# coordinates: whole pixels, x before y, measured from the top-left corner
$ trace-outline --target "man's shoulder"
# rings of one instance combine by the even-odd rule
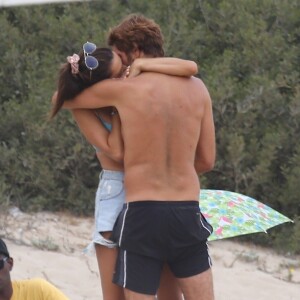
[[[59,290],[53,285],[46,280],[42,278],[31,278],[33,279],[20,280],[12,281],[13,288],[15,296],[16,295],[17,295],[21,296],[25,294],[29,296],[29,298],[23,298],[26,299],[31,299],[29,300],[39,299],[68,300],[68,298]],[[45,298],[41,298],[41,296],[43,297]],[[15,300],[15,298],[12,299]]]
[[[96,83],[85,89],[80,95],[83,102],[84,102],[84,99],[89,99],[89,102],[97,103],[100,98],[103,103],[111,104],[106,106],[114,106],[119,100],[123,100],[125,98],[129,98],[129,96],[133,94],[134,86],[134,82],[132,82],[135,78],[131,79],[107,79]]]
[[[50,283],[44,279],[42,278],[33,278],[28,280],[31,284],[36,285],[42,285],[40,286],[46,285],[50,285]]]
[[[191,78],[191,79],[194,83],[199,85],[200,87],[205,88],[206,88],[206,87],[202,79],[194,76],[193,76],[189,78]]]
[[[191,78],[199,91],[201,91],[202,94],[206,96],[205,98],[207,98],[208,95],[209,97],[209,92],[206,85],[205,84],[202,79],[195,77],[191,77]]]
[[[33,278],[29,279],[17,280],[12,281],[13,286],[17,288],[26,288],[33,289],[38,287],[49,286],[50,284],[45,279],[39,278]]]

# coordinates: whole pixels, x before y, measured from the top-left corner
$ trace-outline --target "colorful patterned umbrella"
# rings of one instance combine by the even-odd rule
[[[214,229],[213,234],[207,239],[210,241],[232,237],[247,234],[258,232],[267,232],[267,229],[286,222],[293,222],[293,221],[275,210],[252,198],[238,193],[222,190],[216,190],[202,189],[200,193],[200,204],[201,212]]]

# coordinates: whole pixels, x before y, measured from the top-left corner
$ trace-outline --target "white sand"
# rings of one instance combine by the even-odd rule
[[[93,218],[78,218],[71,216],[59,214],[41,213],[30,215],[22,213],[15,209],[7,216],[0,214],[0,235],[7,243],[11,255],[15,261],[15,265],[11,275],[13,279],[22,279],[34,277],[42,277],[53,283],[59,288],[72,300],[98,300],[102,299],[99,275],[95,256],[85,256],[82,251],[89,241],[93,228]],[[211,255],[214,263],[213,269],[216,300],[300,300],[300,257],[288,258],[277,255],[271,251],[250,245],[243,245],[226,240],[210,242]]]

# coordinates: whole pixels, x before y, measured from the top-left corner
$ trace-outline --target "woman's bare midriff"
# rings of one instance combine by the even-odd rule
[[[99,161],[102,168],[102,169],[114,171],[124,171],[123,164],[115,161],[111,159],[107,156],[104,154],[100,152],[99,151],[96,155]]]

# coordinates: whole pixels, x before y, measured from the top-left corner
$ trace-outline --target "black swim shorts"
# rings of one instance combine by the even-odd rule
[[[164,263],[167,263],[174,275],[178,278],[184,278],[196,275],[205,271],[211,267],[211,263],[207,246],[207,239],[212,232],[212,227],[201,214],[198,201],[139,201],[125,204],[123,209],[114,227],[112,239],[117,242],[120,248],[115,272],[113,282],[123,287],[142,294],[155,295],[158,289],[161,271]]]

